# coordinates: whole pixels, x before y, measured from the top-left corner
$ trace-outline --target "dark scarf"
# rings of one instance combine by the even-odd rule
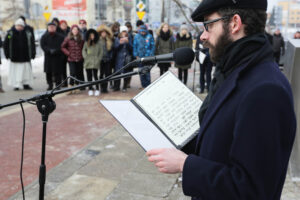
[[[209,107],[214,95],[229,75],[238,67],[248,62],[248,66],[253,66],[264,60],[273,60],[272,48],[265,35],[263,34],[257,34],[252,36],[246,37],[236,41],[226,47],[225,54],[219,63],[217,63],[215,72],[214,77],[211,83],[209,92],[200,109],[199,114],[199,121],[201,126],[201,124],[204,116]]]
[[[181,37],[180,33],[177,34],[177,39],[181,41],[184,41],[192,39],[191,38],[191,34],[186,34]],[[189,37],[186,36],[189,35]]]
[[[171,36],[170,31],[169,29],[167,32],[162,32],[164,31],[160,30],[160,38],[161,36],[162,40],[167,41],[169,40]]]

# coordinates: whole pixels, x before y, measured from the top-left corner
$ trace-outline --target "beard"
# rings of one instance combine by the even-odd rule
[[[233,41],[230,37],[229,31],[230,33],[230,31],[228,26],[224,27],[223,25],[223,32],[221,36],[219,36],[215,45],[212,45],[209,41],[205,41],[203,44],[204,47],[209,48],[210,58],[210,60],[214,63],[218,63],[224,55],[225,53],[226,46],[227,46],[233,42]]]

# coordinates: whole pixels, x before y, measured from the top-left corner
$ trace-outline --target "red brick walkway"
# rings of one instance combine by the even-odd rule
[[[76,95],[64,96],[56,100],[57,107],[55,111],[50,115],[48,124],[47,133],[46,164],[48,170],[54,167],[64,160],[71,156],[98,137],[104,134],[118,123],[105,110],[98,102],[99,98],[93,97],[89,97],[85,94]],[[0,159],[1,163],[0,168],[0,199],[6,199],[21,189],[19,173],[20,167],[21,150],[22,128],[22,117],[21,111],[0,117]],[[23,179],[25,185],[28,185],[38,178],[40,162],[41,152],[42,126],[40,114],[34,106],[25,109],[26,117],[25,152],[24,156]],[[111,93],[108,95],[101,96],[101,98],[118,99],[128,99],[135,94],[130,92],[125,94],[121,93]]]

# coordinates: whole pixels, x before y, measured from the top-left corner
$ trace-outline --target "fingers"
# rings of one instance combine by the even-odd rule
[[[161,153],[165,150],[163,149],[153,149],[146,152],[147,157],[148,156],[156,155]]]
[[[151,155],[153,156],[149,156],[148,159],[150,162],[155,162],[156,163],[162,161],[162,157],[158,155]]]

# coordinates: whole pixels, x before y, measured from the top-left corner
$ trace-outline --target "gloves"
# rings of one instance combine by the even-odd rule
[[[49,50],[51,55],[53,55],[57,52],[56,51],[55,49],[51,49]]]

